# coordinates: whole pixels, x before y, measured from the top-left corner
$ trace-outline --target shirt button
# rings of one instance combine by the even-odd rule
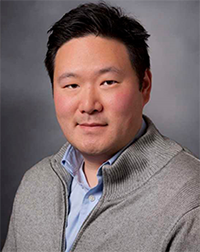
[[[93,195],[91,195],[87,198],[89,198],[89,201],[93,202],[95,200],[95,196]]]

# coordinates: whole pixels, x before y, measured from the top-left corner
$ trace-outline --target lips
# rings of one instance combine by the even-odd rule
[[[79,126],[86,127],[103,127],[108,125],[105,123],[94,122],[92,123],[78,123]]]

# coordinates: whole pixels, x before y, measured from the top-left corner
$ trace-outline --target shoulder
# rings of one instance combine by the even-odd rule
[[[21,200],[27,199],[30,197],[38,197],[42,192],[45,193],[52,189],[53,185],[54,187],[58,179],[51,166],[51,157],[47,157],[42,160],[29,169],[24,175],[21,181],[18,189],[16,195],[15,200]]]
[[[190,164],[199,165],[200,163],[200,159],[199,159],[191,152],[187,149],[183,147],[182,148],[182,152],[180,152],[178,157],[187,165],[187,164],[190,165]]]
[[[199,174],[200,170],[200,160],[183,148],[165,167],[164,166],[160,175],[161,177],[157,186],[161,188],[164,192],[162,202],[166,202],[166,209],[168,217],[173,219],[172,223],[176,228],[180,223],[184,224],[183,223],[189,219],[193,221],[197,216],[198,211],[199,213],[200,201],[200,188],[199,186],[200,182],[200,178]]]
[[[175,141],[167,137],[162,135],[155,127],[148,118],[148,124],[149,128],[147,132],[151,141],[150,147],[148,149],[151,163],[149,165],[157,168],[160,164],[160,170],[152,177],[151,181],[154,185],[155,191],[159,191],[162,196],[162,202],[168,206],[167,210],[170,216],[175,216],[178,218],[198,207],[200,203],[200,175],[199,177],[200,169],[200,160],[196,157],[188,150]]]
[[[166,165],[169,170],[181,185],[182,182],[184,184],[189,183],[189,180],[192,184],[197,185],[200,181],[199,173],[200,171],[200,160],[190,152],[186,149],[182,147],[182,150],[170,160],[168,164]],[[199,191],[198,187],[197,189],[196,187],[197,191]]]
[[[199,177],[200,169],[200,160],[196,157],[190,152],[186,149],[180,145],[181,149],[163,168],[162,174],[164,176],[162,181],[166,188],[166,194],[168,191],[171,196],[175,194],[176,195],[175,200],[178,204],[186,206],[188,203],[188,209],[192,209],[194,207],[199,206],[200,201],[198,199],[200,196],[200,186],[199,188],[200,180],[200,175]],[[172,142],[174,140],[167,140]],[[192,207],[193,203],[196,203]]]
[[[62,183],[63,185],[62,177],[67,176],[65,173],[66,173],[65,169],[62,167],[60,163],[65,149],[66,149],[66,145],[64,145],[55,155],[49,156],[43,159],[28,170],[26,172],[23,177],[17,192],[17,198],[20,195],[33,195],[39,196],[42,193],[46,193],[51,192],[56,188],[61,186]]]
[[[38,183],[42,180],[46,180],[51,179],[49,178],[53,176],[53,173],[51,165],[51,156],[50,156],[43,159],[37,163],[32,167],[26,171],[21,182],[23,185],[27,183],[37,182]]]

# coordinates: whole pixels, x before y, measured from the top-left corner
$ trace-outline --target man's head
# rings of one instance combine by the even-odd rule
[[[74,38],[84,37],[88,35],[93,35],[102,37],[115,39],[123,43],[127,48],[132,66],[136,72],[139,80],[139,87],[141,90],[144,74],[146,69],[150,69],[150,61],[148,53],[148,46],[146,42],[149,36],[148,34],[141,24],[133,18],[127,16],[122,13],[121,9],[109,6],[104,3],[96,4],[91,3],[87,4],[83,4],[67,13],[57,22],[52,27],[49,31],[50,33],[48,44],[48,50],[46,55],[45,64],[53,86],[55,57],[58,50],[62,45]]]
[[[58,121],[66,138],[71,144],[81,152],[85,160],[99,165],[110,158],[115,153],[129,143],[134,137],[140,128],[142,123],[142,113],[144,105],[148,102],[151,88],[151,74],[149,68],[149,57],[147,51],[146,40],[148,36],[143,27],[134,20],[122,16],[117,9],[108,7],[103,4],[98,5],[92,4],[83,5],[67,14],[53,26],[48,45],[49,46],[47,54],[46,63],[53,85],[55,107]],[[119,26],[123,23],[123,29]]]

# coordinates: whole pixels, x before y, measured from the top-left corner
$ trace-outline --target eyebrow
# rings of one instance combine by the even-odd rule
[[[74,73],[70,72],[66,72],[64,73],[58,77],[58,82],[59,82],[66,78],[75,77],[73,78],[78,77],[78,75]]]
[[[119,74],[121,74],[123,72],[117,68],[112,66],[113,67],[108,67],[101,69],[98,71],[97,70],[97,74],[104,74],[109,72],[113,72]]]
[[[112,67],[106,67],[99,70],[95,72],[95,75],[100,75],[105,74],[111,72],[111,73],[122,74],[122,71],[119,69],[115,67],[111,66]],[[67,72],[63,73],[60,77],[59,75],[58,82],[59,82],[64,79],[69,78],[76,78],[81,77],[77,74],[72,72]]]

